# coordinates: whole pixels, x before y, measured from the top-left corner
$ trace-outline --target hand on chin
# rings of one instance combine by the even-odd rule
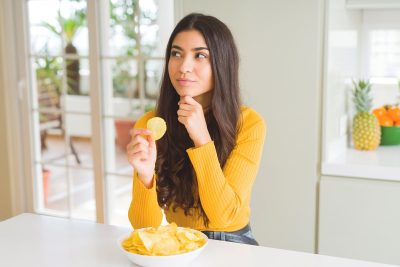
[[[190,137],[194,143],[196,147],[200,146],[205,144],[211,140],[207,127],[202,107],[203,106],[190,96],[181,96],[179,103],[178,101],[179,108],[177,112],[178,117],[178,121],[184,125]]]

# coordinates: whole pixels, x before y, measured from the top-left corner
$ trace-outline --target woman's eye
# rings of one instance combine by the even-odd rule
[[[181,56],[180,52],[176,51],[172,51],[171,54],[172,57],[180,57]]]
[[[196,56],[196,58],[204,59],[207,58],[207,55],[202,53],[198,53]]]

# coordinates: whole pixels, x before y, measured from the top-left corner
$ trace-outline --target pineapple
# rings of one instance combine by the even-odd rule
[[[353,82],[354,86],[353,92],[353,101],[357,112],[353,119],[353,128],[352,135],[353,139],[354,147],[359,150],[374,150],[378,147],[380,143],[381,133],[381,129],[378,121],[375,115],[374,115],[369,112],[372,106],[372,99],[370,96],[371,85],[369,81],[359,80],[357,84],[354,80]]]

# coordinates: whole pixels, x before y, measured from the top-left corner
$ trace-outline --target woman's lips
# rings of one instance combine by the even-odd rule
[[[186,79],[179,79],[176,81],[180,84],[178,85],[184,86],[188,86],[193,84],[194,82],[194,81]]]

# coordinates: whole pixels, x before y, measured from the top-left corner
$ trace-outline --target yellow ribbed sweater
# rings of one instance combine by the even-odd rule
[[[198,230],[227,231],[237,231],[249,223],[251,190],[256,177],[263,148],[266,132],[265,122],[260,115],[250,108],[242,106],[241,111],[242,126],[239,131],[235,146],[227,160],[224,167],[220,167],[214,142],[210,142],[200,147],[187,149],[188,156],[194,168],[197,178],[199,194],[202,206],[210,221],[207,229],[204,224],[202,218],[198,216],[198,212],[193,209],[193,215],[185,217],[183,209],[178,208],[174,211],[167,209],[163,210],[168,222],[175,222],[179,226],[194,228]],[[137,177],[137,173],[134,170],[132,199],[128,214],[129,220],[134,228],[139,228],[151,226],[160,226],[162,219],[162,211],[157,202],[156,184],[157,180],[156,174],[152,188],[147,189]],[[146,128],[147,120],[155,116],[154,111],[147,113],[135,123],[135,128]]]

